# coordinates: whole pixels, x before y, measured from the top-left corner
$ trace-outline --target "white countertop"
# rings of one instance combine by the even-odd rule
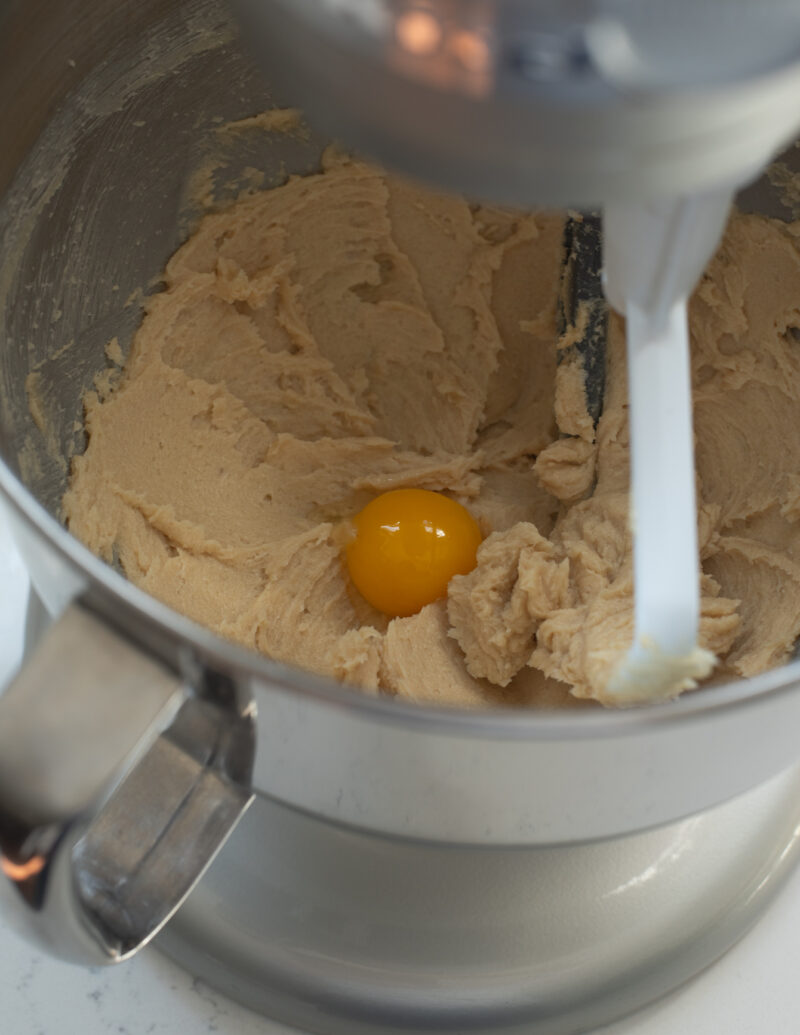
[[[288,1029],[268,1021],[235,1004],[181,970],[152,948],[132,961],[111,969],[82,970],[45,957],[7,929],[0,917],[0,1031],[5,1035],[153,1035],[214,1032],[220,1035],[287,1035]],[[754,930],[718,963],[682,990],[634,1017],[603,1029],[606,1035],[719,1035],[799,1035],[800,1019],[800,874],[799,870]],[[17,666],[22,646],[22,632],[27,583],[24,568],[12,545],[0,510],[0,684]]]

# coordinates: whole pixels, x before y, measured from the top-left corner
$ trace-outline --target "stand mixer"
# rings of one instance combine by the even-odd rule
[[[790,141],[800,125],[796,102],[799,80],[800,12],[784,0],[763,4],[627,2],[623,0],[555,3],[544,0],[333,0],[327,3],[238,2],[253,47],[276,81],[325,127],[392,166],[471,196],[520,205],[601,206],[604,214],[604,290],[612,306],[627,317],[631,445],[631,507],[634,541],[635,625],[632,646],[610,677],[605,693],[609,703],[632,704],[676,695],[710,674],[716,658],[698,647],[699,583],[688,348],[687,298],[718,244],[736,190],[754,178],[778,148]]]
[[[11,101],[0,119],[0,308],[3,318],[0,376],[0,489],[44,610],[30,632],[38,651],[13,696],[29,737],[37,734],[24,694],[35,690],[39,714],[67,715],[59,702],[79,684],[90,703],[113,679],[120,702],[146,680],[161,724],[127,739],[138,779],[129,785],[122,761],[89,795],[47,815],[47,852],[10,867],[3,889],[51,950],[86,964],[119,961],[157,934],[218,849],[209,870],[159,936],[160,946],[217,988],[290,1024],[335,1035],[405,1032],[577,1033],[619,1017],[669,991],[712,962],[751,925],[800,856],[800,772],[795,731],[800,720],[799,663],[646,709],[584,714],[451,714],[371,698],[247,653],[176,615],[88,553],[56,520],[83,393],[102,366],[111,333],[126,347],[139,316],[124,300],[159,272],[184,235],[177,216],[191,162],[185,144],[276,102],[250,66],[224,8],[213,0],[11,2],[0,4],[0,84]],[[792,3],[383,3],[376,0],[239,0],[246,35],[283,99],[369,154],[442,185],[509,204],[605,209],[606,274],[613,305],[639,304],[660,333],[681,323],[679,308],[715,243],[732,193],[798,132],[800,16]],[[219,825],[200,822],[205,855],[173,821],[165,776],[147,772],[153,744],[192,763],[188,785],[229,791]],[[0,835],[18,834],[26,784],[38,756],[16,739],[7,714],[1,717]],[[254,163],[274,177],[315,169],[328,136],[234,155],[229,180]],[[31,413],[25,383],[38,371],[55,431],[46,440]],[[107,780],[123,788],[124,852],[115,853]],[[140,828],[153,840],[145,866],[125,874]],[[664,245],[637,251],[643,219]],[[81,340],[72,356],[62,350],[65,323]],[[75,15],[91,7],[93,32]]]

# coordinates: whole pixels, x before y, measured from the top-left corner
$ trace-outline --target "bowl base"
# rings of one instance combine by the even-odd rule
[[[587,845],[494,848],[409,842],[342,828],[260,796],[202,882],[158,940],[160,947],[183,966],[229,996],[281,1022],[324,1035],[458,1032],[491,1035],[532,1032],[549,1035],[584,1032],[631,1013],[681,985],[724,953],[753,924],[794,866],[800,850],[800,769],[799,765],[742,796],[706,812],[658,829]]]

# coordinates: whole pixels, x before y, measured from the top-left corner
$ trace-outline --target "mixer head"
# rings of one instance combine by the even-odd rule
[[[247,29],[245,36],[286,99],[303,107],[312,122],[388,165],[469,195],[517,205],[570,205],[586,208],[615,201],[688,193],[723,184],[733,187],[751,179],[774,152],[793,138],[800,122],[800,7],[795,0],[398,0],[234,0]]]

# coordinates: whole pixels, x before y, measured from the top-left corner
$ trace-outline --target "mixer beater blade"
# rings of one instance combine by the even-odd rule
[[[710,673],[716,658],[698,645],[700,594],[687,298],[719,241],[731,203],[731,191],[723,190],[664,202],[608,205],[604,213],[605,247],[604,287],[611,306],[626,315],[631,473],[631,521],[634,561],[634,641],[610,678],[605,692],[620,704],[633,704],[676,695]]]

